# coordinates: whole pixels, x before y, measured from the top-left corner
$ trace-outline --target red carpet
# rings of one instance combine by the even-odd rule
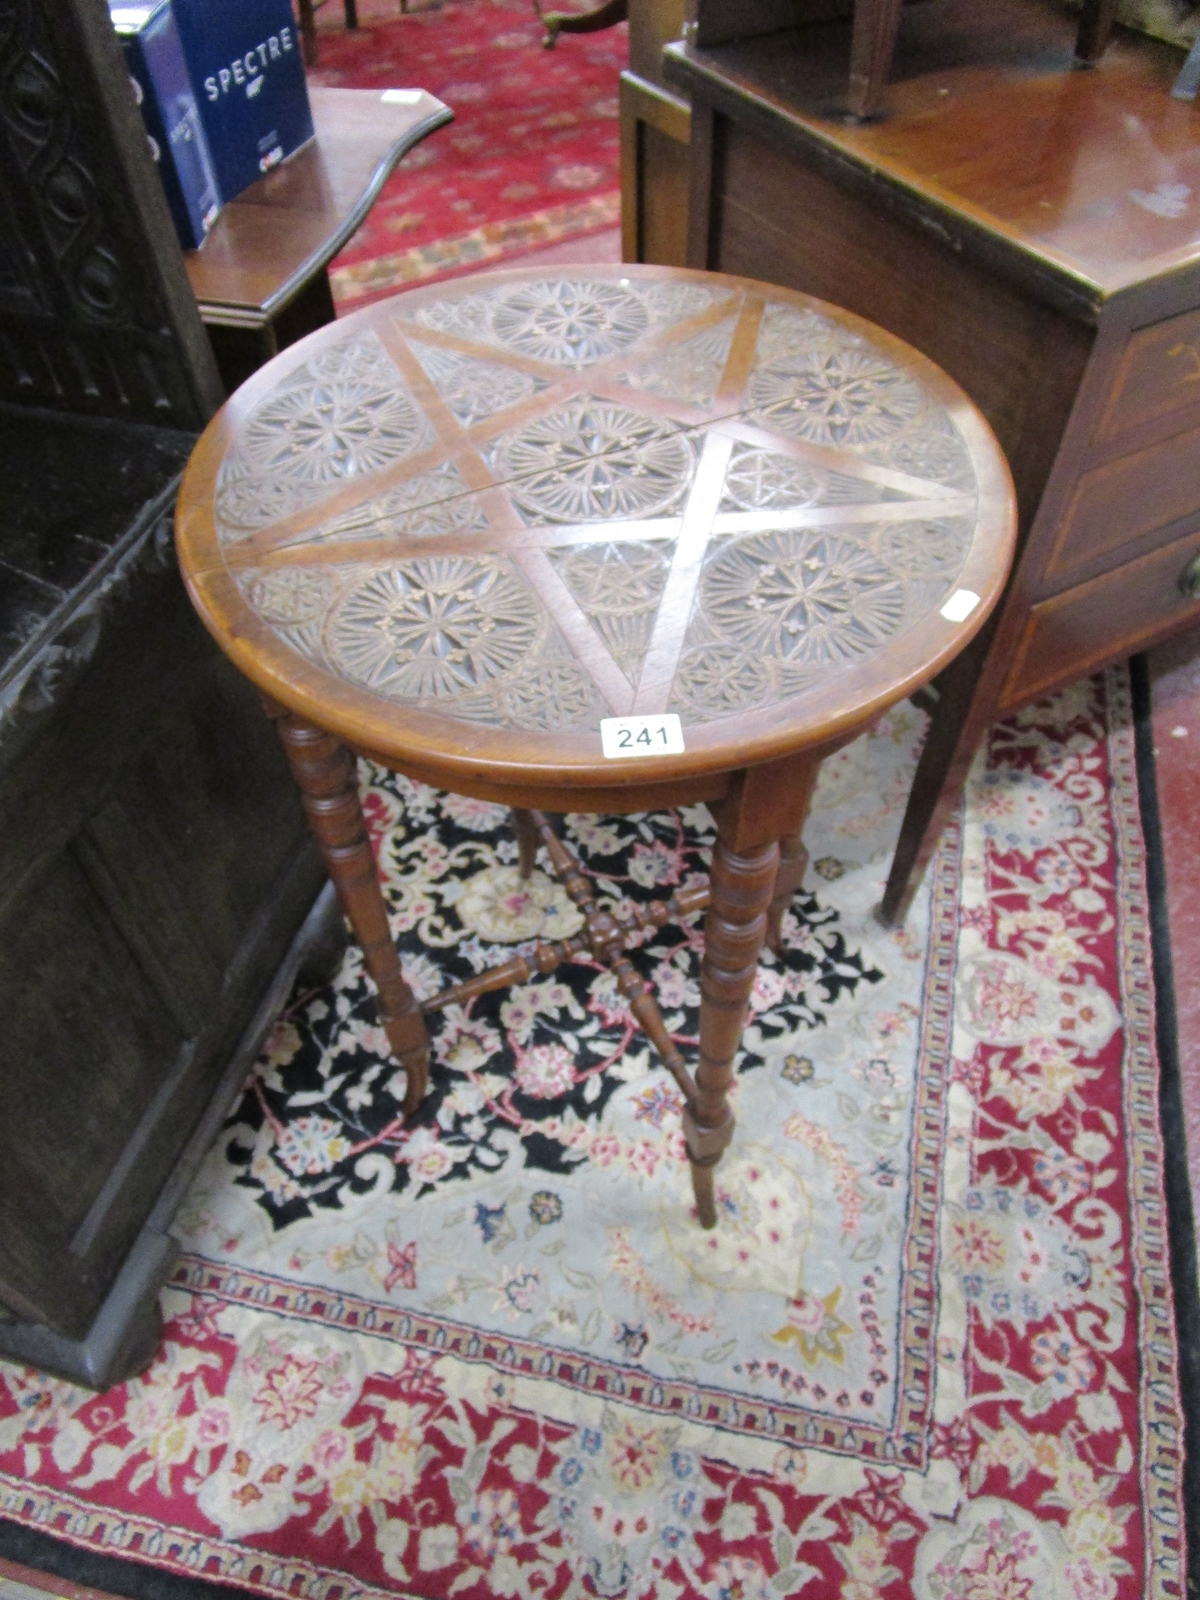
[[[614,225],[618,216],[618,78],[628,56],[625,24],[595,35],[563,38],[552,53],[541,48],[542,30],[530,0],[451,0],[400,15],[398,0],[360,6],[360,29],[348,34],[342,24],[342,6],[333,0],[321,11],[320,64],[309,73],[313,83],[359,88],[422,86],[453,108],[456,122],[418,147],[393,175],[363,228],[333,265],[333,287],[339,306],[353,307],[416,282],[447,276]]]

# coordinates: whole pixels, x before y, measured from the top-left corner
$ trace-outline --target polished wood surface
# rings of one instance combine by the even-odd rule
[[[425,1046],[418,1008],[399,971],[354,789],[350,751],[362,752],[424,782],[512,805],[524,871],[539,841],[585,918],[586,949],[611,966],[622,993],[684,1088],[699,1218],[714,1222],[711,1170],[733,1131],[726,1095],[757,962],[803,872],[802,828],[820,761],[969,645],[1004,586],[1016,531],[1012,483],[997,444],[973,406],[935,366],[887,334],[818,301],[742,279],[656,268],[595,267],[561,275],[520,269],[403,294],[311,336],[254,377],[213,421],[190,460],[177,515],[177,545],[192,601],[224,650],[269,698],[321,848],[381,992],[383,1025],[409,1076],[409,1110],[424,1090]],[[688,1075],[624,951],[629,929],[591,903],[589,886],[541,811],[627,812],[696,799],[711,803],[719,834],[707,915],[698,1068]],[[614,760],[601,747],[605,719],[679,716],[684,749]],[[539,946],[538,969],[563,955]]]
[[[440,771],[442,784],[638,787],[775,758],[870,718],[954,656],[979,627],[1007,572],[1011,485],[1006,464],[976,410],[933,364],[854,317],[754,283],[656,268],[594,267],[575,279],[518,270],[407,293],[326,328],[252,378],[207,429],[186,473],[178,527],[181,556],[193,599],[215,635],[262,690],[384,760]],[[436,564],[453,556],[487,597],[462,613],[459,655],[442,662],[433,631],[389,634],[389,588],[415,584],[450,585]],[[669,760],[607,761],[600,749],[601,717],[672,711],[684,716],[687,750]],[[733,598],[770,565],[768,546],[832,583],[830,615],[808,633],[800,572],[756,596],[763,627],[737,619]],[[981,597],[964,622],[947,621],[937,609],[956,588]],[[721,541],[750,535],[767,543],[742,546],[745,574]],[[889,580],[887,605],[867,603],[871,572]],[[841,575],[851,552],[861,551],[864,575]]]
[[[342,249],[361,223],[400,158],[425,136],[451,119],[449,108],[423,92],[414,103],[396,104],[384,100],[385,91],[313,87],[309,89],[316,138],[227,204],[202,248],[185,254],[188,275],[204,322],[240,325],[264,321],[282,309]]]
[[[847,107],[852,118],[861,121],[876,117],[883,89],[891,73],[904,0],[854,0]],[[1074,46],[1075,57],[1080,63],[1094,64],[1103,54],[1110,39],[1116,16],[1117,0],[1084,0]]]
[[[1075,21],[1042,0],[996,0],[985,7],[956,0],[930,0],[906,10],[880,121],[857,125],[830,116],[845,75],[847,24],[832,23],[703,49],[670,45],[667,80],[688,91],[698,81],[744,102],[746,118],[768,119],[779,142],[826,166],[845,159],[853,172],[874,167],[900,213],[940,222],[960,247],[978,255],[994,240],[1010,247],[1006,267],[1072,305],[1095,307],[1120,290],[1191,263],[1200,245],[1200,207],[1186,201],[1200,191],[1200,150],[1195,107],[1169,98],[1180,52],[1154,40],[1120,31],[1094,69],[1074,70]]]
[[[1193,466],[1200,425],[1200,133],[1195,108],[1169,98],[1180,58],[1170,47],[1119,30],[1094,68],[1075,65],[1076,20],[1039,0],[998,0],[990,6],[932,0],[904,12],[892,76],[875,123],[851,125],[835,113],[849,38],[845,22],[702,48],[674,45],[666,51],[667,80],[692,98],[688,260],[695,266],[751,272],[840,302],[919,347],[962,384],[994,427],[1012,467],[1021,515],[1019,554],[1007,595],[988,626],[937,680],[938,697],[885,896],[884,916],[899,921],[960,790],[981,735],[996,716],[1196,620],[1200,589],[1183,581],[1200,536],[1200,477]]]

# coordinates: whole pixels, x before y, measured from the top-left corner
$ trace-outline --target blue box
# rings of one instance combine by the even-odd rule
[[[221,199],[211,153],[203,128],[170,0],[154,0],[142,5],[110,4],[110,15],[119,38],[181,245],[186,249],[199,248],[220,212]]]
[[[174,13],[223,199],[228,201],[310,140],[314,133],[297,27],[289,0],[173,0]]]

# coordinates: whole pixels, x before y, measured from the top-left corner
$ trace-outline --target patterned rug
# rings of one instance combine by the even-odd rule
[[[360,29],[346,32],[338,0],[320,11],[320,62],[308,75],[315,84],[361,88],[420,86],[452,107],[456,122],[426,140],[402,162],[351,243],[332,265],[331,279],[338,306],[354,309],[383,294],[617,225],[619,217],[618,80],[628,54],[626,24],[591,36],[564,37],[553,52],[542,49],[542,29],[530,0],[414,0],[408,15],[400,16],[397,0],[372,0],[359,8]]]
[[[434,1027],[434,1087],[413,1127],[400,1125],[403,1078],[387,1061],[354,952],[331,987],[294,996],[179,1221],[185,1254],[166,1298],[167,1342],[147,1374],[101,1397],[14,1367],[0,1367],[0,1514],[75,1545],[265,1595],[337,1600],[360,1596],[815,1600],[1128,1600],[1181,1595],[1181,1432],[1161,1184],[1151,970],[1128,681],[1124,668],[1044,702],[995,730],[972,775],[963,826],[946,839],[906,931],[887,934],[871,918],[921,735],[920,715],[906,705],[826,765],[807,835],[813,866],[785,922],[786,952],[762,962],[736,1085],[737,1133],[718,1174],[720,1226],[708,1235],[694,1224],[673,1083],[654,1067],[605,971],[581,965],[444,1015]],[[421,994],[535,938],[570,934],[575,909],[541,872],[523,886],[501,811],[368,771],[367,803],[407,973]],[[701,871],[712,829],[698,808],[622,819],[568,818],[566,828],[607,900],[649,898]],[[691,926],[640,950],[676,1038],[695,1040],[701,935]]]

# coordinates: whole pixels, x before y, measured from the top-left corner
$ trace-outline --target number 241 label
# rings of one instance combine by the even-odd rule
[[[649,716],[632,716],[601,719],[600,726],[603,753],[606,758],[614,759],[683,753],[685,747],[680,719],[675,713]]]

